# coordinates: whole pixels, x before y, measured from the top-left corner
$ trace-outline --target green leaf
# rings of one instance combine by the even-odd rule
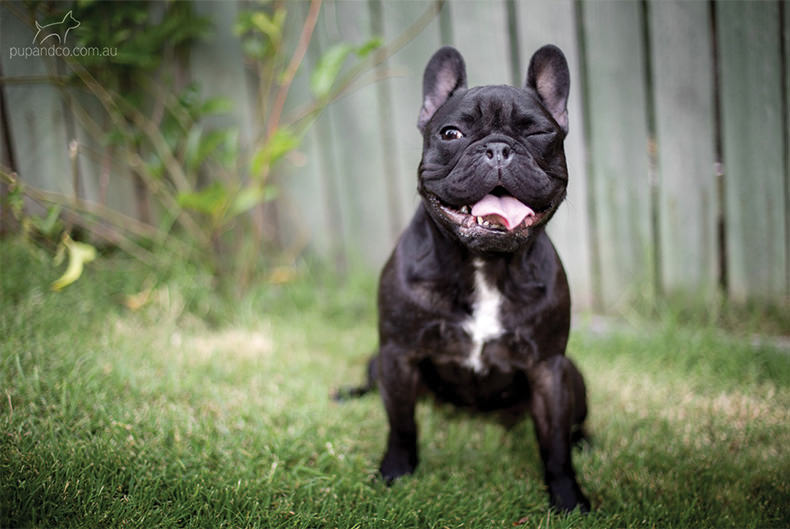
[[[320,99],[326,97],[329,93],[341,70],[342,66],[349,54],[355,51],[355,47],[347,43],[341,43],[333,46],[323,54],[318,63],[311,76],[311,90],[316,97]]]
[[[271,17],[264,11],[259,11],[252,14],[250,20],[254,27],[269,38],[273,42],[277,42],[281,41],[283,23],[285,18],[285,10],[279,7]]]
[[[219,216],[226,205],[228,200],[228,190],[221,182],[215,181],[205,188],[199,191],[193,192],[180,193],[177,200],[179,205],[184,208],[193,210],[210,215],[215,218]]]
[[[213,98],[209,98],[202,102],[200,109],[202,117],[203,116],[214,114],[220,114],[228,112],[233,108],[232,102],[227,97],[215,97]]]
[[[234,35],[239,36],[243,36],[251,27],[251,15],[247,12],[240,12],[237,19],[233,26],[233,31]]]
[[[11,187],[10,191],[7,197],[9,207],[15,219],[19,220],[22,218],[24,209],[24,195],[20,184],[17,180],[17,183]]]
[[[178,101],[181,106],[186,109],[193,109],[200,104],[200,86],[195,82],[190,82],[178,95]]]
[[[198,164],[202,163],[205,159],[211,155],[222,145],[227,142],[227,137],[232,133],[227,130],[214,130],[203,136],[198,153]]]
[[[217,158],[220,164],[224,167],[229,168],[233,167],[239,158],[239,133],[238,129],[230,129],[225,136],[224,143],[217,153]]]
[[[358,47],[356,51],[357,56],[361,59],[363,59],[367,56],[373,51],[377,49],[382,46],[383,40],[379,37],[373,37],[367,42]]]
[[[255,59],[263,61],[272,48],[268,41],[264,42],[264,40],[260,38],[252,38],[246,38],[242,40],[242,47],[244,54]]]
[[[53,237],[60,230],[62,225],[59,221],[59,217],[63,207],[59,205],[53,205],[48,210],[47,217],[31,217],[32,223],[39,232],[46,237]]]
[[[279,195],[279,188],[273,185],[269,185],[264,187],[264,194],[263,201],[268,202],[276,199]]]
[[[156,180],[161,180],[165,172],[165,166],[162,160],[159,156],[154,153],[150,153],[145,163],[145,167],[149,174]]]
[[[228,216],[232,217],[243,213],[266,200],[265,190],[258,186],[250,186],[239,191],[234,198],[228,212]]]
[[[197,155],[202,134],[202,127],[198,125],[194,126],[188,131],[185,142],[184,153],[185,164],[188,171],[194,171],[199,164],[193,161],[197,159]]]
[[[190,172],[194,171],[226,141],[227,137],[230,132],[226,130],[215,130],[204,134],[201,127],[195,127],[188,133],[185,151],[185,161],[187,168]]]
[[[253,175],[259,175],[263,173],[264,168],[268,168],[290,151],[297,147],[302,139],[286,128],[281,128],[276,130],[269,140],[261,147],[254,154],[251,161],[251,170]]]
[[[66,235],[63,242],[68,251],[69,262],[66,270],[62,276],[52,283],[51,289],[55,291],[59,291],[79,279],[84,269],[84,264],[94,260],[97,254],[95,247],[86,243],[76,242]]]

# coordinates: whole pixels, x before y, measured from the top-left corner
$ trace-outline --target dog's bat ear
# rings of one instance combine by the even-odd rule
[[[427,123],[436,111],[440,107],[459,89],[466,88],[467,84],[465,64],[461,55],[454,47],[446,46],[439,49],[428,62],[423,77],[423,104],[420,110],[418,120],[418,130],[423,131]]]
[[[565,56],[559,48],[553,45],[545,45],[535,52],[530,61],[526,82],[526,86],[535,90],[550,113],[564,133],[568,133],[568,125],[567,102],[570,84],[570,74]]]

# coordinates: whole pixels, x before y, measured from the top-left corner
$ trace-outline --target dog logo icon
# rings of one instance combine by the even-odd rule
[[[35,25],[37,29],[36,35],[35,35],[32,43],[42,45],[49,40],[47,43],[52,43],[56,40],[61,45],[65,44],[67,36],[70,30],[79,27],[80,22],[74,18],[71,9],[60,21],[42,26],[35,20]]]

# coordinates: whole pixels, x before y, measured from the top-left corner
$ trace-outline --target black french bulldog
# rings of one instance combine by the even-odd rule
[[[568,130],[567,101],[570,77],[565,57],[558,48],[549,44],[536,51],[530,62],[525,88],[486,86],[467,89],[464,59],[453,47],[440,48],[429,61],[423,77],[423,104],[417,121],[424,138],[418,188],[422,201],[381,274],[378,300],[380,347],[368,368],[368,385],[350,392],[356,396],[378,385],[389,420],[390,430],[380,472],[387,482],[414,471],[418,463],[415,404],[419,396],[430,391],[438,400],[473,410],[496,413],[510,426],[529,412],[534,420],[551,504],[560,511],[589,510],[590,504],[577,483],[571,460],[571,446],[581,435],[587,409],[583,377],[565,353],[570,321],[570,294],[562,264],[544,228],[565,196],[568,177],[563,142]]]

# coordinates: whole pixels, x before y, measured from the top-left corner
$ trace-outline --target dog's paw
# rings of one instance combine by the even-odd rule
[[[549,486],[550,503],[553,508],[558,511],[564,513],[572,512],[578,508],[581,513],[586,513],[590,512],[590,502],[582,492],[578,484],[574,479],[570,478],[559,480]]]
[[[380,468],[381,477],[389,487],[396,479],[405,475],[412,474],[416,468],[417,464],[417,458],[416,454],[412,456],[404,452],[399,453],[395,453],[391,451],[386,454],[381,463]]]

